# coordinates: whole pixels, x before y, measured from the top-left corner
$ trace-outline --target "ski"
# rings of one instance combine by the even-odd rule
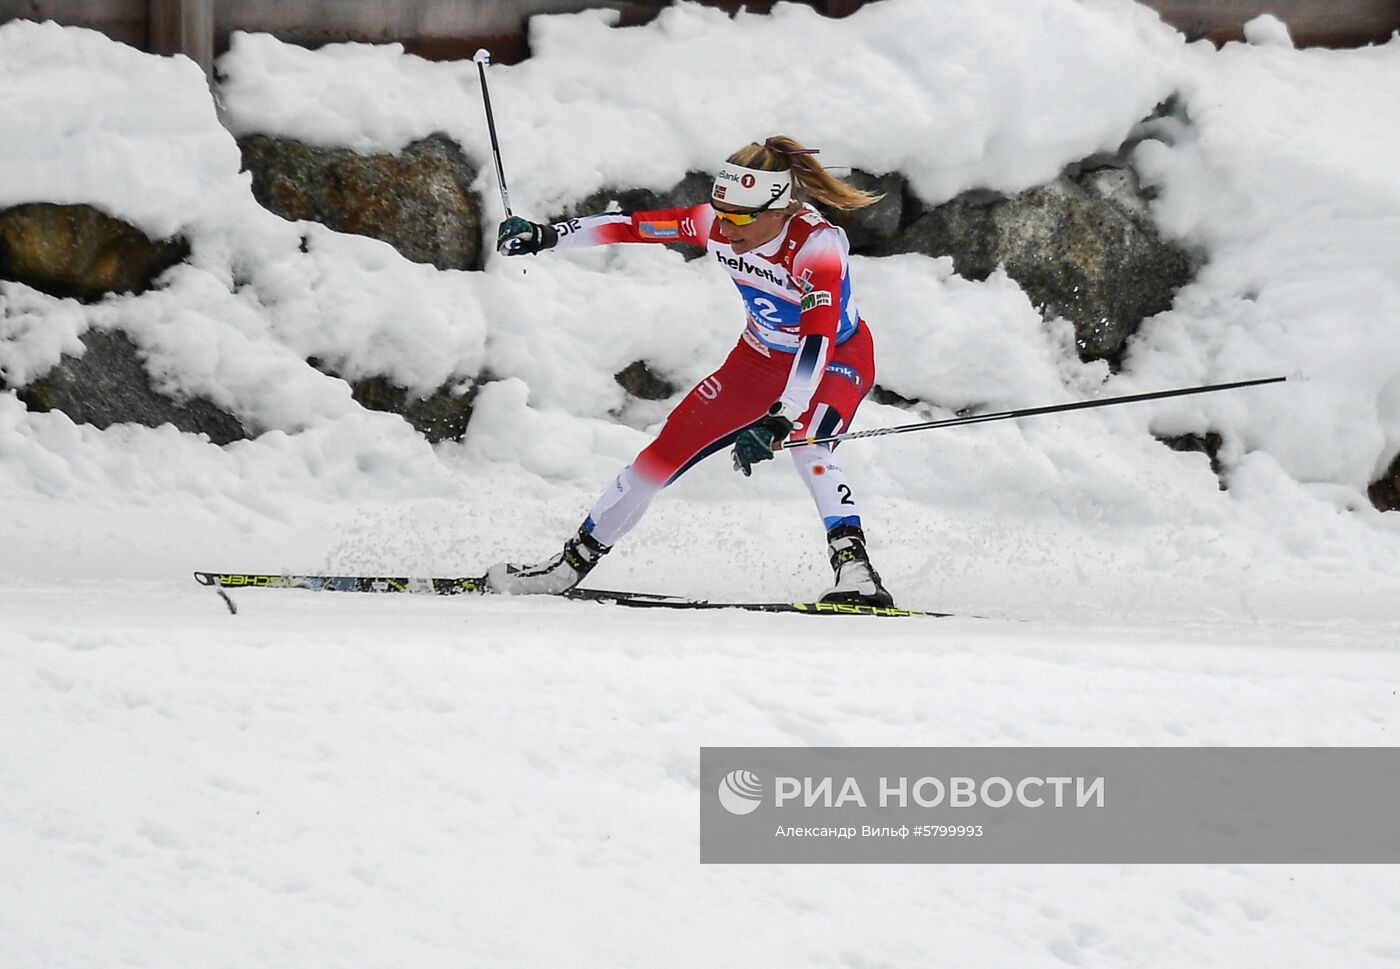
[[[425,594],[444,596],[468,594],[489,594],[482,577],[427,577],[216,572],[196,571],[193,576],[200,585],[222,589],[261,588],[280,588],[335,592]],[[609,601],[636,598],[657,601],[690,602],[682,597],[620,591],[575,589],[563,594],[568,598]]]
[[[575,589],[565,594],[568,598],[609,603],[632,608],[654,608],[688,610],[736,610],[772,613],[792,613],[810,615],[862,615],[866,616],[948,618],[955,614],[948,613],[849,603],[832,603],[804,601],[746,602],[700,600],[669,596],[655,596],[639,593],[621,593],[587,589]]]
[[[481,578],[423,578],[396,576],[369,576],[212,572],[195,571],[194,577],[200,585],[222,589],[255,588],[285,588],[315,591],[334,591],[368,593],[398,593],[448,595],[485,592]]]
[[[200,585],[217,589],[275,588],[338,592],[452,595],[489,593],[481,577],[432,577],[284,574],[195,571],[193,576]],[[954,614],[937,612],[855,604],[793,601],[757,602],[726,602],[638,592],[576,588],[563,594],[563,598],[612,604],[633,608],[657,608],[687,610],[732,610],[813,615],[862,615],[888,617],[918,617],[945,618]]]

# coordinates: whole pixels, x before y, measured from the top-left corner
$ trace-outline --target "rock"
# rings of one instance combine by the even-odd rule
[[[17,281],[54,296],[94,302],[111,293],[140,293],[148,290],[157,276],[189,255],[189,245],[182,239],[152,241],[139,230],[88,205],[25,204],[0,212],[0,278]]]
[[[862,190],[884,196],[881,200],[865,208],[849,212],[845,212],[819,204],[815,205],[829,220],[846,230],[853,252],[860,254],[891,242],[900,231],[905,215],[906,182],[899,173],[877,176],[858,170],[854,170],[841,179]]]
[[[334,371],[323,361],[313,358],[307,363],[324,373],[347,381],[350,385],[353,399],[367,409],[397,414],[402,417],[431,443],[460,440],[464,435],[472,414],[474,399],[483,380],[473,380],[454,382],[439,388],[428,396],[418,396],[381,375],[351,380]]]
[[[1082,359],[1104,359],[1116,366],[1127,340],[1143,319],[1169,308],[1176,290],[1190,280],[1196,268],[1186,251],[1161,239],[1153,223],[1135,173],[1125,166],[1084,170],[1010,197],[984,191],[970,192],[920,215],[876,253],[920,252],[933,256],[950,255],[959,274],[981,281],[1002,265],[1047,316],[1062,316],[1073,322]]]
[[[670,189],[661,192],[645,189],[605,189],[594,193],[566,210],[561,219],[604,212],[611,209],[629,212],[693,206],[708,199],[713,179],[712,175],[699,172],[689,172],[679,183]]]
[[[374,377],[352,382],[352,395],[357,402],[369,409],[397,413],[402,417],[431,443],[462,440],[472,413],[475,396],[480,384],[474,380],[461,384],[445,386],[426,397],[416,397],[382,377]]]
[[[400,155],[360,155],[347,150],[314,148],[296,141],[256,135],[239,139],[245,168],[252,174],[254,197],[266,208],[287,219],[315,221],[337,231],[368,236],[389,243],[406,258],[442,269],[480,269],[482,257],[481,202],[469,189],[477,174],[457,144],[443,135],[437,134],[410,144]]]
[[[894,406],[906,409],[911,409],[921,403],[917,399],[909,398],[888,389],[877,383],[871,386],[870,399],[882,405]]]
[[[1368,486],[1368,495],[1374,507],[1381,511],[1400,510],[1400,456],[1398,456],[1383,475]]]
[[[640,360],[633,363],[615,375],[616,382],[635,397],[645,400],[666,400],[676,394],[680,388],[671,381],[654,373],[645,362]]]
[[[18,390],[18,396],[32,412],[63,411],[73,422],[103,428],[120,423],[135,423],[153,428],[168,423],[183,431],[206,434],[212,442],[221,445],[248,437],[240,421],[204,398],[175,400],[154,390],[136,347],[124,333],[90,330],[81,337],[86,350],[80,358],[64,355],[51,371]]]
[[[1220,460],[1219,453],[1223,445],[1222,435],[1214,431],[1203,434],[1190,434],[1162,437],[1157,438],[1173,450],[1180,452],[1197,452],[1207,455],[1211,469],[1218,479],[1220,491],[1228,490],[1224,479],[1224,470]]]

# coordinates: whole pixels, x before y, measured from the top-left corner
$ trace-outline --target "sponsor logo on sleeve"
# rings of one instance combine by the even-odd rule
[[[806,293],[802,298],[800,304],[801,311],[805,312],[820,306],[832,306],[832,296],[830,292],[826,291],[812,291]]]
[[[667,221],[646,221],[640,222],[638,227],[639,233],[643,238],[654,239],[674,239],[679,238],[680,232],[679,222],[672,220]]]
[[[855,368],[845,364],[837,363],[831,363],[826,368],[826,372],[840,376],[845,378],[857,387],[862,386],[862,381],[860,373]]]

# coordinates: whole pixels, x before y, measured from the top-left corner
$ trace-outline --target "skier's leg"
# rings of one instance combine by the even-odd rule
[[[836,583],[819,598],[825,602],[855,602],[874,605],[893,605],[893,600],[869,560],[858,501],[846,474],[834,460],[834,445],[809,445],[790,449],[799,475],[809,489],[827,532],[829,556]],[[873,381],[873,347],[864,326],[836,352],[803,420],[805,436],[823,437],[843,433]]]
[[[621,471],[606,491],[596,500],[582,527],[609,548],[632,529],[645,513],[654,497],[665,487],[665,480],[643,474],[635,462]]]
[[[720,368],[695,386],[670,415],[657,438],[622,472],[597,500],[576,535],[566,543],[562,552],[538,565],[497,564],[488,570],[485,583],[492,591],[509,594],[560,594],[578,584],[607,552],[639,521],[657,494],[699,460],[731,444],[739,431],[764,413],[781,386],[784,370],[763,366],[765,359],[741,342]]]
[[[799,437],[827,437],[846,431],[874,380],[873,345],[863,324],[852,337],[836,349],[806,411],[800,419],[802,426]],[[855,493],[845,473],[834,459],[834,444],[801,446],[788,449],[800,476],[806,485],[828,532],[843,526],[861,527],[860,510]]]
[[[842,525],[861,526],[859,506],[854,492],[845,473],[835,461],[829,445],[810,445],[790,449],[797,472],[807,487],[828,532]],[[824,433],[841,433],[837,431]]]
[[[763,415],[782,381],[782,369],[763,365],[768,362],[743,342],[733,350],[722,366],[694,387],[669,416],[657,438],[641,452],[633,463],[623,470],[593,506],[584,527],[601,542],[611,547],[636,525],[656,495],[702,459],[731,445],[739,431]]]

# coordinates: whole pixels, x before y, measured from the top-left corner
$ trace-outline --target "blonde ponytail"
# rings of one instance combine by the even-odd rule
[[[753,143],[728,156],[728,162],[750,168],[766,171],[791,171],[796,183],[810,199],[842,211],[852,211],[872,205],[883,198],[883,194],[874,194],[860,190],[835,177],[814,158],[816,151],[805,147],[790,136],[779,135],[768,138],[763,144]]]

